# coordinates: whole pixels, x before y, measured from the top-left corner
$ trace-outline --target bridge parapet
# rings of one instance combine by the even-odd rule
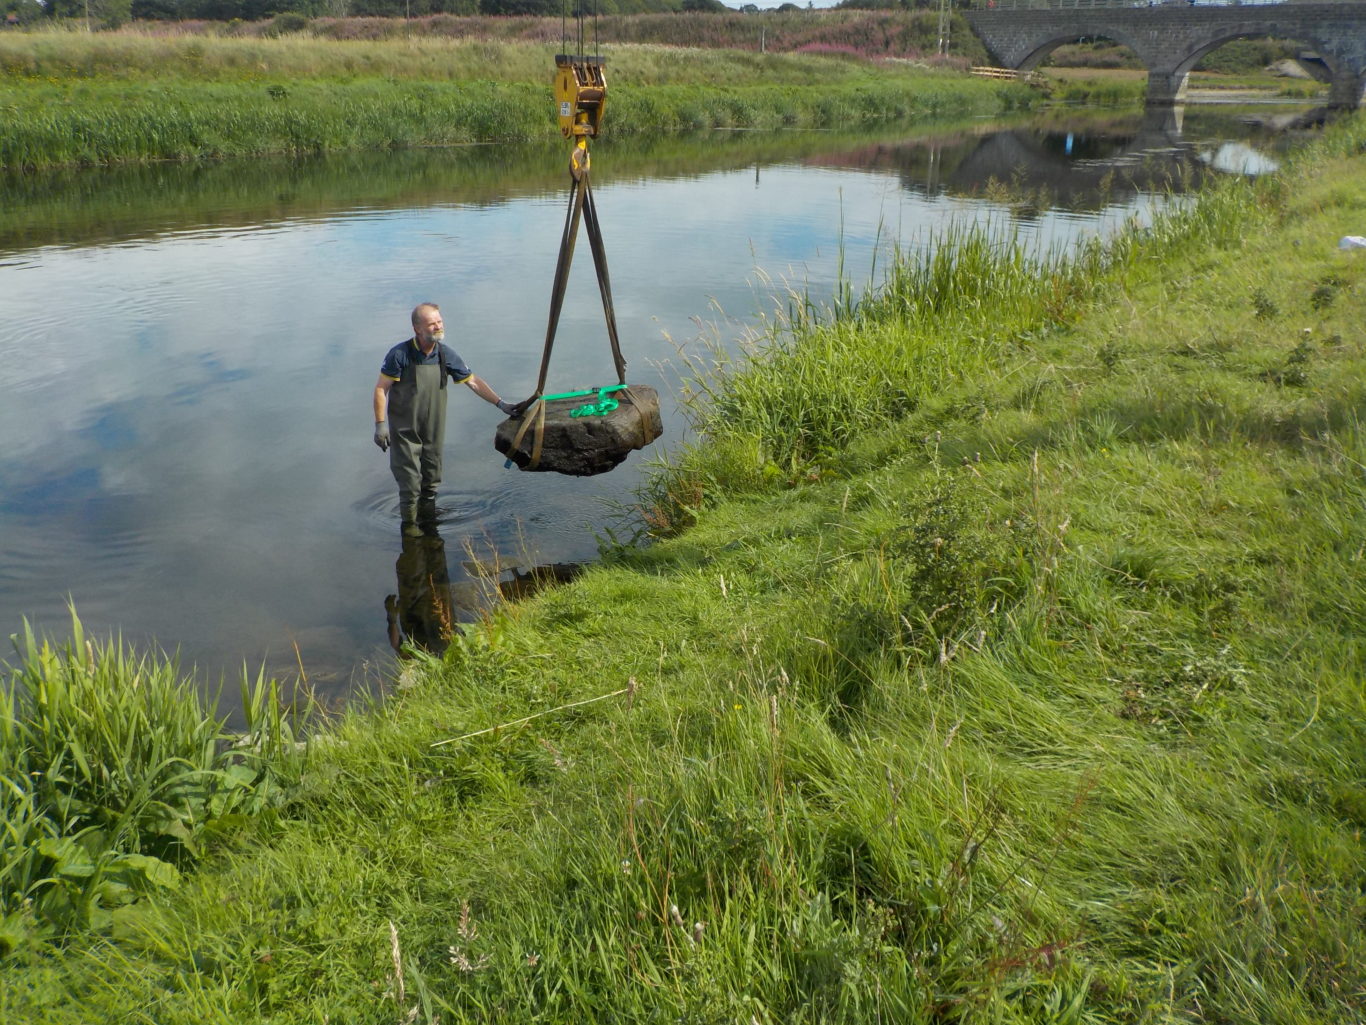
[[[1289,0],[959,0],[958,6],[962,10],[983,9],[1017,10],[1021,9],[1044,10],[1067,10],[1101,8],[1143,8],[1189,6],[1213,7],[1283,5]]]
[[[993,0],[987,0],[964,14],[993,57],[1004,67],[1029,71],[1060,45],[1082,38],[1106,37],[1131,48],[1149,70],[1149,104],[1173,103],[1182,100],[1189,70],[1207,53],[1236,38],[1272,36],[1310,43],[1332,72],[1330,105],[1356,109],[1366,88],[1366,3],[1344,0],[1315,3],[1255,2],[1247,0],[1237,4],[1191,3],[1187,0],[1139,5],[1118,0]]]

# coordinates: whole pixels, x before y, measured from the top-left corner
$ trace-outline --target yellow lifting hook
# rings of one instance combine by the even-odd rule
[[[557,71],[554,83],[554,93],[562,136],[575,141],[570,162],[571,172],[576,182],[589,168],[588,139],[598,136],[606,103],[607,86],[603,58],[596,56],[557,54],[555,58]]]

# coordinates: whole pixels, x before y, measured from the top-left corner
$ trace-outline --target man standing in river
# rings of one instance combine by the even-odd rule
[[[412,312],[413,337],[391,348],[384,359],[374,392],[375,445],[389,453],[391,470],[398,484],[403,531],[406,536],[420,536],[419,518],[434,519],[436,493],[441,480],[442,454],[445,424],[447,375],[508,415],[519,413],[527,405],[506,403],[466,365],[459,355],[444,343],[444,323],[436,303],[420,303]]]

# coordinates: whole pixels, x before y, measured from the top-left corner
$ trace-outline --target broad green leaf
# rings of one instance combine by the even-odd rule
[[[54,874],[70,878],[86,878],[94,875],[96,868],[89,855],[76,841],[69,837],[54,837],[41,840],[38,845],[38,849],[41,854],[54,860]]]
[[[134,873],[149,886],[170,890],[178,889],[181,881],[180,872],[174,865],[152,856],[140,854],[128,854],[120,857],[113,867],[121,876],[133,881],[126,873]]]

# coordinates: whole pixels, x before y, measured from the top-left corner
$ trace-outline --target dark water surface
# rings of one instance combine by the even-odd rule
[[[393,673],[384,602],[412,572],[453,588],[452,618],[467,619],[496,592],[526,585],[531,566],[592,560],[611,503],[628,503],[649,454],[635,454],[614,473],[585,480],[507,470],[491,445],[499,414],[461,387],[451,394],[439,536],[404,552],[387,460],[371,443],[370,395],[384,350],[408,336],[407,312],[420,300],[441,303],[451,345],[506,398],[521,398],[534,387],[565,200],[564,146],[488,147],[190,166],[156,166],[0,179],[0,604],[0,638],[19,631],[24,617],[55,637],[65,636],[70,600],[90,631],[174,650],[211,686],[247,665],[294,677],[301,660],[311,685],[331,701]],[[653,455],[685,436],[676,402],[684,352],[712,339],[726,345],[782,307],[790,287],[823,301],[841,273],[859,287],[876,277],[890,246],[919,247],[950,222],[981,221],[1039,247],[1065,246],[1161,208],[1168,181],[1263,170],[1285,137],[1262,136],[1226,109],[1183,118],[1072,114],[1016,127],[915,128],[878,136],[717,134],[652,143],[604,141],[595,148],[594,177],[630,380],[660,389],[667,433]],[[549,378],[552,391],[614,381],[587,245],[580,245]]]

